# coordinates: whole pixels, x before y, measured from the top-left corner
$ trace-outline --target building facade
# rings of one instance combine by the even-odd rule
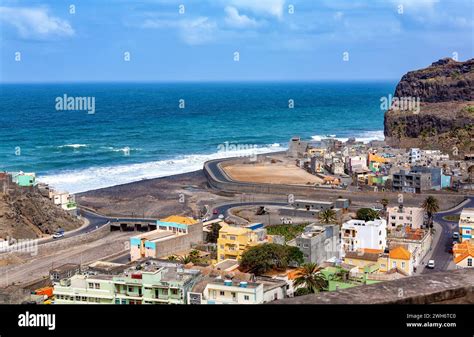
[[[253,246],[267,242],[266,239],[266,230],[259,228],[255,230],[248,228],[231,226],[227,224],[223,224],[219,231],[219,236],[217,242],[217,256],[218,262],[230,259],[233,260],[239,260],[244,252],[249,248]]]
[[[373,249],[384,250],[387,245],[386,241],[387,235],[387,223],[385,219],[376,219],[373,221],[368,221],[353,219],[343,223],[341,230],[341,242],[342,252],[352,251],[356,251],[360,249],[366,249],[364,248]]]
[[[464,208],[461,213],[459,221],[460,238],[461,242],[468,240],[472,240],[473,238],[474,222],[474,208]]]
[[[406,207],[402,205],[391,207],[387,208],[388,217],[387,215],[388,223],[388,227],[390,230],[399,227],[422,228],[424,224],[424,210],[419,207]]]
[[[162,267],[154,265],[149,265],[142,270],[130,269],[118,275],[75,275],[68,279],[64,279],[54,286],[55,303],[62,304],[179,304],[185,304],[187,299],[187,293],[198,279],[200,272],[197,270],[187,269],[183,269],[179,267]]]
[[[322,226],[311,224],[306,227],[303,233],[295,238],[296,246],[302,251],[305,263],[314,263],[319,264],[332,258],[339,258],[340,253],[337,245],[339,237],[339,225],[328,225]]]

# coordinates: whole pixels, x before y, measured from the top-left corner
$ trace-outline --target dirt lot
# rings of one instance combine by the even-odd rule
[[[229,165],[223,168],[226,173],[234,180],[241,181],[259,183],[282,184],[292,184],[297,185],[316,184],[323,183],[322,179],[307,172],[291,163],[271,163],[265,162],[263,163],[257,163],[253,164],[239,163]]]

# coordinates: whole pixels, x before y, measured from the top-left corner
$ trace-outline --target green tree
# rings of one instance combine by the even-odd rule
[[[259,275],[271,270],[282,270],[286,269],[291,261],[289,259],[295,259],[296,254],[294,250],[289,250],[287,246],[271,243],[266,243],[264,244],[255,246],[248,249],[243,253],[240,261],[240,265],[243,270]]]
[[[319,214],[319,220],[321,223],[328,224],[335,223],[337,219],[336,218],[336,212],[332,209],[328,209],[321,211]]]
[[[328,283],[324,276],[320,273],[321,269],[317,264],[313,263],[302,264],[302,268],[298,272],[293,282],[293,286],[296,288],[306,288],[308,293],[315,293],[327,289]]]
[[[356,212],[357,219],[367,221],[372,221],[378,218],[380,213],[370,208],[361,208]]]
[[[303,253],[299,248],[292,246],[285,246],[287,251],[287,257],[288,265],[297,267],[304,263],[304,257]]]
[[[428,218],[428,224],[430,228],[433,228],[433,215],[439,211],[439,205],[438,201],[435,197],[431,196],[428,196],[424,201],[422,204],[422,208],[424,209],[427,214]]]
[[[389,203],[389,200],[385,198],[383,198],[380,203],[381,203],[385,211],[386,211],[387,207]]]

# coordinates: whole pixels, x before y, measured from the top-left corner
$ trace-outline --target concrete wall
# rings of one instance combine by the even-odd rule
[[[474,269],[462,269],[453,271],[432,273],[409,277],[391,281],[383,282],[371,285],[359,286],[353,288],[331,292],[325,292],[285,299],[278,301],[272,303],[277,304],[416,304],[449,303],[474,304]]]
[[[193,244],[197,244],[202,242],[203,236],[203,228],[202,223],[198,223],[193,225],[188,226],[188,234],[178,236],[168,240],[161,241],[156,243],[156,249],[154,252],[155,256],[149,256],[152,257],[157,257],[155,258],[163,257],[185,251],[191,249]]]
[[[387,198],[391,204],[398,204],[398,192],[360,192],[348,191],[341,189],[335,189],[319,187],[290,185],[276,184],[262,184],[232,181],[228,176],[225,180],[217,179],[209,168],[209,164],[217,161],[223,167],[239,160],[237,159],[231,159],[227,161],[213,160],[205,163],[203,170],[210,187],[221,191],[254,194],[263,194],[278,195],[287,198],[288,194],[292,193],[301,198],[305,197],[316,198],[327,198],[341,196],[352,200],[356,199],[365,200],[373,203],[373,198]],[[460,203],[464,198],[463,193],[451,193],[443,192],[442,196],[439,200],[441,209],[446,209],[454,206]],[[413,194],[404,194],[404,204],[407,206],[419,206],[422,201],[429,195],[435,196],[441,192],[435,191],[429,191],[429,193]],[[469,195],[469,191],[465,191],[464,195]],[[222,169],[223,176],[225,174]]]

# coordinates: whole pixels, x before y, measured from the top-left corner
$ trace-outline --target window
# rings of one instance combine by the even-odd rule
[[[309,248],[309,245],[307,244],[303,244],[303,248]]]
[[[171,294],[173,295],[177,295],[178,293],[178,289],[171,289]]]
[[[467,262],[467,266],[470,267],[472,267],[472,258],[468,258]]]
[[[93,288],[94,286],[94,284],[92,283],[88,283],[88,287],[90,288]]]
[[[396,268],[396,263],[394,260],[392,263],[392,268]]]
[[[95,283],[95,289],[100,289],[100,284],[99,283]]]
[[[120,304],[120,299],[115,299],[115,304]]]
[[[133,287],[128,287],[128,292],[133,292],[133,290],[134,292]]]
[[[244,295],[244,300],[249,301],[249,296],[248,295]]]
[[[234,236],[230,236],[229,239],[232,240],[236,240],[236,237]]]
[[[405,262],[403,262],[401,264],[403,270],[405,267]]]
[[[220,296],[224,296],[225,292],[224,291],[220,291]]]

